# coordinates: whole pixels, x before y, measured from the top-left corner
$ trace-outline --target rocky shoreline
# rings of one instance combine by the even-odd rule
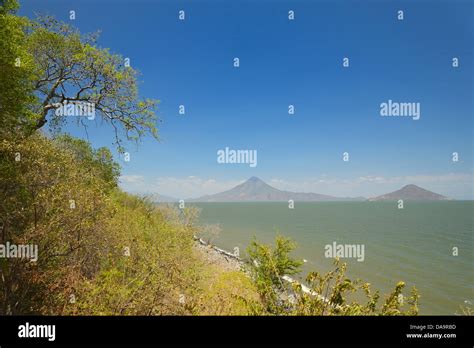
[[[247,265],[245,261],[239,257],[227,251],[207,243],[200,238],[194,237],[196,242],[195,247],[204,257],[207,262],[213,265],[215,265],[227,271],[241,271],[247,273]],[[298,282],[302,289],[302,291],[313,296],[317,296],[324,301],[329,303],[328,299],[313,291],[305,285]],[[296,280],[291,277],[285,275],[281,277],[282,280],[291,284],[297,282]]]
[[[207,243],[200,238],[194,237],[196,242],[195,247],[198,252],[203,255],[205,260],[209,263],[217,266],[227,271],[245,271],[245,261],[229,252]]]

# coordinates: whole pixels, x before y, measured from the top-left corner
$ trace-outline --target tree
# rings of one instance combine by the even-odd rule
[[[108,148],[102,147],[95,150],[87,141],[63,134],[56,137],[56,141],[61,148],[66,151],[73,154],[76,159],[84,164],[92,172],[100,177],[109,188],[113,188],[117,187],[118,181],[120,174],[120,165],[113,160],[112,154]]]
[[[28,20],[15,15],[18,5],[15,0],[1,0],[0,5],[0,113],[0,117],[2,124],[0,130],[0,139],[11,138],[21,136],[30,128],[33,117],[32,109],[36,99],[33,93],[33,82],[35,78],[35,66],[33,58],[27,49],[26,44],[27,39],[25,32],[28,25]]]
[[[91,106],[95,114],[112,127],[115,135],[115,142],[119,151],[123,152],[123,141],[137,141],[147,134],[151,134],[156,140],[158,136],[156,125],[157,118],[154,112],[158,101],[151,99],[141,99],[138,94],[138,72],[126,64],[121,56],[113,54],[97,45],[98,34],[83,35],[76,29],[49,16],[41,17],[34,21],[15,15],[19,3],[15,0],[0,0],[0,85],[0,114],[2,118],[2,127],[0,134],[2,138],[27,135],[43,127],[48,123],[53,130],[59,131],[68,119],[60,110],[72,105]],[[77,123],[87,127],[83,117],[75,117]]]
[[[34,128],[39,129],[46,125],[48,121],[53,129],[58,130],[68,120],[59,111],[67,105],[92,105],[99,116],[114,129],[115,142],[119,150],[123,152],[123,139],[137,141],[147,133],[151,134],[154,138],[158,138],[156,123],[157,119],[154,110],[157,104],[156,100],[139,98],[137,84],[137,71],[126,65],[123,58],[97,46],[97,34],[83,35],[69,25],[62,23],[51,17],[41,17],[37,20],[30,23],[27,38],[27,49],[32,56],[38,69],[37,76],[34,86],[34,92],[39,101],[34,110],[38,115],[35,121]],[[85,126],[84,118],[77,117],[77,122]]]

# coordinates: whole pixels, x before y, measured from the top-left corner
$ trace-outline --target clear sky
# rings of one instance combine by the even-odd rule
[[[35,12],[52,15],[79,28],[84,33],[102,30],[98,44],[131,59],[131,65],[141,72],[140,92],[142,96],[161,100],[158,108],[160,143],[147,138],[138,147],[130,143],[131,162],[120,161],[123,168],[122,188],[135,192],[159,193],[184,198],[214,193],[227,189],[251,176],[257,176],[278,188],[344,196],[371,196],[388,192],[412,183],[454,198],[473,198],[473,114],[474,78],[473,57],[474,27],[472,1],[196,1],[27,0],[21,2],[20,14],[33,17]],[[217,164],[217,150],[226,148],[257,150],[258,165],[253,168],[246,164]],[[420,120],[407,117],[381,117],[380,104],[389,100],[420,103]],[[92,120],[88,133],[93,146],[112,146],[112,131]],[[71,125],[64,129],[77,137],[86,137],[84,130]],[[185,22],[178,19],[178,10],[186,11]],[[179,104],[185,105],[186,115],[178,115]],[[295,20],[288,20],[288,10],[295,10]],[[459,162],[452,162],[452,152],[459,152]],[[452,67],[453,56],[459,58],[459,68]],[[404,10],[404,21],[397,20],[398,10]],[[295,115],[288,115],[289,104],[295,105]],[[76,20],[69,20],[69,10],[76,11]],[[233,67],[234,57],[240,58],[240,68]],[[343,57],[349,57],[349,67],[343,67]],[[343,162],[343,152],[349,152],[349,162]]]

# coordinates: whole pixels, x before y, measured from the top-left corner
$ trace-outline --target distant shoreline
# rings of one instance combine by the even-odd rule
[[[206,195],[194,198],[180,199],[170,196],[162,195],[162,201],[209,202],[307,202],[339,202],[382,201],[396,201],[400,200],[421,201],[439,201],[452,200],[454,199],[428,190],[413,184],[408,184],[395,191],[375,196],[335,196],[312,192],[295,192],[277,189],[257,177],[253,176],[244,182],[228,190],[213,194]],[[155,197],[160,198],[159,193]]]

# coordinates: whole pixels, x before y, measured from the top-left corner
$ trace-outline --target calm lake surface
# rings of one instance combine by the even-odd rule
[[[324,246],[336,242],[340,244],[365,244],[365,261],[359,262],[355,259],[343,259],[348,265],[348,277],[359,278],[371,283],[373,289],[378,289],[385,295],[400,280],[406,281],[408,289],[415,285],[420,293],[420,314],[433,314],[450,315],[460,311],[459,305],[466,305],[466,300],[474,304],[473,285],[474,278],[473,261],[474,201],[444,201],[440,202],[405,202],[405,209],[398,209],[396,202],[295,202],[295,209],[289,209],[287,203],[193,203],[201,209],[201,223],[212,224],[221,224],[222,230],[214,244],[229,251],[238,246],[242,255],[253,237],[265,243],[272,243],[277,233],[291,238],[298,244],[293,256],[308,260],[303,267],[304,276],[309,270],[326,271],[331,270],[332,260],[324,257]],[[459,247],[459,256],[453,256],[453,247]]]

